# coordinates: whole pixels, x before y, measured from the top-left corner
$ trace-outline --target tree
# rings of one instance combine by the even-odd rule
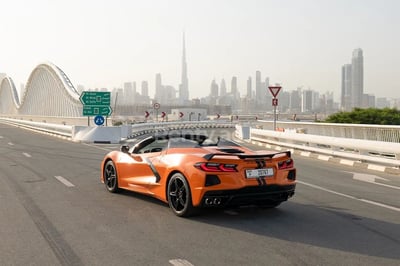
[[[383,108],[385,109],[370,108],[364,109],[360,108],[356,108],[349,112],[340,112],[331,115],[324,121],[330,123],[338,123],[361,124],[370,124],[391,125],[400,125],[400,111],[395,108]]]

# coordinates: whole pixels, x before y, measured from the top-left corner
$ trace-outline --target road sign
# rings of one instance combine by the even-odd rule
[[[83,91],[80,97],[80,100],[83,105],[97,106],[101,106],[110,105],[111,101],[111,93],[109,92],[88,91],[87,91]]]
[[[111,107],[106,105],[100,106],[84,105],[83,108],[83,115],[86,116],[98,116],[96,115],[110,116],[112,112],[112,111]]]
[[[272,106],[278,106],[278,99],[277,98],[273,98],[272,101]]]
[[[145,111],[145,118],[147,119],[149,117],[150,113],[147,111]]]
[[[183,112],[179,112],[179,116],[181,119],[184,115],[184,113]]]
[[[275,97],[276,97],[281,89],[281,86],[270,86],[268,87],[270,91],[274,98]]]
[[[104,117],[101,115],[97,115],[96,117],[95,115],[94,122],[95,124],[99,126],[103,125],[105,121]]]
[[[154,103],[153,105],[154,109],[159,109],[160,108],[160,104],[158,103]]]

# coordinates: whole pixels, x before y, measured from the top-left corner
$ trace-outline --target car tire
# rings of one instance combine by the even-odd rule
[[[110,160],[105,164],[103,173],[104,183],[107,190],[112,193],[116,193],[119,192],[118,181],[118,177],[116,168],[113,162],[113,161]]]
[[[192,215],[195,213],[195,209],[192,204],[192,201],[190,187],[185,177],[180,173],[175,173],[170,179],[168,183],[167,190],[167,195],[168,203],[170,207],[174,214],[180,217],[187,217]]]

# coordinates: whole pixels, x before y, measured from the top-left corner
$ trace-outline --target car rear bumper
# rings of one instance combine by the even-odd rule
[[[279,185],[255,186],[247,187],[235,190],[225,190],[209,191],[205,193],[201,201],[200,207],[220,207],[235,206],[258,205],[271,205],[282,202],[287,200],[294,195],[296,185],[295,184],[291,185],[287,185],[283,186]]]

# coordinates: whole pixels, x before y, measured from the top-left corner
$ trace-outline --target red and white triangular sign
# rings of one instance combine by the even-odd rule
[[[271,93],[274,97],[276,97],[281,89],[281,86],[270,86],[268,87]]]

